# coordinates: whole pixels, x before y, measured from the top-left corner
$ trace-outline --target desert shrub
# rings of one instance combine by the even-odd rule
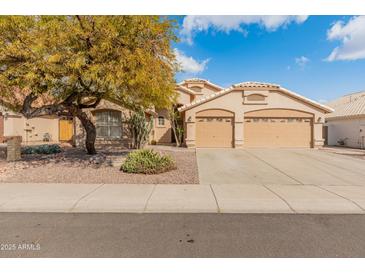
[[[156,140],[152,140],[151,143],[151,145],[157,145],[157,144]]]
[[[121,169],[123,172],[130,173],[155,174],[162,173],[176,168],[176,164],[174,160],[168,155],[164,155],[154,151],[150,149],[143,149],[137,150],[129,153],[124,163],[122,164]]]
[[[56,144],[47,145],[48,144],[44,145],[30,146],[22,148],[22,154],[54,154],[62,152],[62,150],[60,146]]]

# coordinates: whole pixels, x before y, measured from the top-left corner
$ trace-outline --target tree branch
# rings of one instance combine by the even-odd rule
[[[94,46],[92,45],[90,36],[89,35],[83,40],[85,40],[87,47],[88,51]],[[76,17],[80,25],[81,29],[85,32],[87,31],[82,21],[81,16],[77,15],[76,16]],[[92,62],[94,60],[92,56],[91,56],[90,53],[87,54],[89,59],[88,63]],[[94,24],[95,24],[93,21],[93,31],[95,27]]]
[[[96,98],[95,102],[91,104],[78,104],[78,107],[82,109],[85,108],[94,108],[98,106],[101,100],[101,97],[97,98]]]

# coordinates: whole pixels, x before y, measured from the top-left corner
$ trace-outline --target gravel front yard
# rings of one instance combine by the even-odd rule
[[[24,156],[22,161],[10,163],[5,162],[4,159],[0,159],[0,183],[93,183],[97,184],[101,183],[112,184],[128,183],[133,184],[199,184],[195,150],[156,146],[152,148],[163,153],[171,155],[176,161],[178,169],[164,173],[154,175],[132,174],[123,173],[119,170],[122,159],[128,154],[128,150],[112,148],[107,148],[99,149],[98,156],[92,156],[86,155],[83,151],[73,148],[68,148],[63,152],[59,154],[49,156],[33,155]]]

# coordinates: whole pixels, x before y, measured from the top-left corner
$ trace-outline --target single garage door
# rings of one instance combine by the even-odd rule
[[[233,128],[234,119],[233,114],[222,110],[211,110],[199,113],[199,116],[196,117],[196,146],[198,147],[225,148],[233,146],[233,134],[234,126]]]
[[[244,143],[246,147],[288,147],[307,148],[312,147],[312,118],[302,117],[285,117],[281,118],[277,117],[246,117],[244,120]]]

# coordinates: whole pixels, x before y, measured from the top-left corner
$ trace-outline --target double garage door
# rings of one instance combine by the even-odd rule
[[[252,116],[246,115],[244,119],[244,130],[243,134],[245,147],[270,147],[274,148],[298,147],[312,147],[312,118],[308,115],[301,115],[301,113],[296,111],[287,112],[277,111],[258,111],[251,114],[258,116]],[[214,116],[210,115],[209,117],[196,117],[196,147],[213,147],[220,148],[233,147],[234,141],[234,117]],[[278,117],[286,113],[289,116]]]
[[[244,143],[246,147],[299,147],[311,147],[312,133],[312,124],[310,118],[291,117],[277,118],[274,117],[270,118],[257,118],[253,117],[244,119]]]

